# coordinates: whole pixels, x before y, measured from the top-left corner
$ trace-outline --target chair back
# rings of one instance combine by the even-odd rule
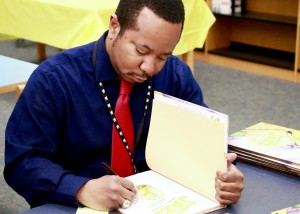
[[[17,85],[16,90],[16,91],[18,98],[21,94],[25,86],[25,84],[21,84],[23,85]]]

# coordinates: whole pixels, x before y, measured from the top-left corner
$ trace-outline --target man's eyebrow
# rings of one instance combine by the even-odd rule
[[[137,45],[141,46],[151,52],[155,51],[148,46],[148,45],[136,43]],[[172,50],[171,52],[167,52],[162,54],[163,55],[169,56],[172,55]]]

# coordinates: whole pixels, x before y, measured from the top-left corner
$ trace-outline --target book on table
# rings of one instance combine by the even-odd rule
[[[286,207],[286,208],[271,212],[271,214],[299,214],[300,212],[300,204],[296,204],[298,205],[289,206],[291,207]]]
[[[155,91],[152,109],[152,113],[145,154],[147,163],[151,170],[143,172],[128,177],[126,178],[133,182],[138,191],[138,195],[129,208],[125,209],[119,209],[118,212],[126,214],[141,213],[146,214],[179,213],[184,214],[203,213],[207,213],[214,210],[224,208],[215,198],[215,178],[217,170],[226,170],[227,164],[226,156],[227,152],[228,124],[228,116],[219,112],[193,104],[174,97],[157,92]],[[78,209],[78,213],[88,212],[86,207],[85,211],[82,209]]]
[[[225,170],[227,166],[226,156],[227,152],[228,122],[228,116],[210,109],[205,108],[159,92],[155,92],[152,109],[152,113],[146,148],[146,160],[148,165],[151,170],[133,175],[127,178],[134,182],[138,190],[138,197],[128,209],[120,209],[120,213],[153,213],[157,214],[164,213],[201,213],[223,208],[215,199],[215,178],[217,170]]]
[[[238,160],[249,162],[258,165],[278,170],[283,172],[300,176],[300,130],[297,130],[285,127],[263,122],[261,122],[237,132],[229,136],[228,144],[229,146],[229,150],[234,152],[238,154]]]

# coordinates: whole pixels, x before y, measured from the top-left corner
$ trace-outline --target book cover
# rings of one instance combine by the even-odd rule
[[[279,210],[271,212],[271,214],[299,214],[300,212],[300,204],[299,204],[289,207]]]
[[[240,14],[244,12],[244,1],[242,0],[212,0],[212,11],[217,14],[231,15],[234,14]]]
[[[237,153],[239,159],[247,161],[294,174],[300,175],[300,131],[294,129],[267,123],[261,122],[259,123],[232,134],[229,138],[228,145],[229,143],[229,149]]]

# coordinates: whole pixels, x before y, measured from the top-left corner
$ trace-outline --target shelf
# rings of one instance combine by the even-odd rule
[[[294,62],[295,54],[290,52],[274,50],[272,49],[265,48],[233,42],[232,41],[230,47],[222,48],[218,49],[210,50],[208,52],[213,54],[245,60],[249,61],[268,65],[275,66],[292,70],[294,69]]]
[[[300,83],[300,0],[268,0],[264,1],[258,0],[242,0],[243,3],[242,8],[242,13],[230,14],[224,14],[214,13],[217,20],[210,30],[206,42],[205,47],[204,58],[207,62],[226,66],[254,73],[291,81]],[[216,7],[214,0],[205,0],[211,8]]]
[[[205,50],[204,46],[203,48],[196,48],[194,49],[200,52],[204,52]]]
[[[296,26],[297,24],[297,17],[284,16],[280,15],[274,15],[265,13],[249,12],[244,12],[246,13],[230,14],[222,14],[214,13],[215,17],[222,16],[230,17],[240,19],[245,19],[249,20],[267,22],[277,24],[283,24]]]

